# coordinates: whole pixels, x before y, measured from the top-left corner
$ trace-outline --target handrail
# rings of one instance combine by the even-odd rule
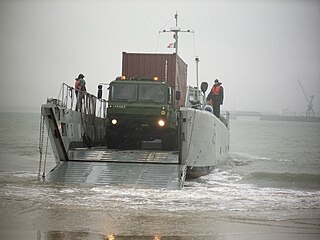
[[[79,111],[87,114],[96,116],[97,117],[106,118],[107,114],[107,101],[104,99],[100,99],[96,97],[96,96],[84,91],[79,91],[65,83],[63,83],[60,90],[58,98],[58,105],[74,111]]]

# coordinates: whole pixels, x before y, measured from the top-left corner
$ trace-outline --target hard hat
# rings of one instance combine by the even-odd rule
[[[213,113],[213,109],[210,105],[206,105],[204,109],[205,110],[209,112]]]

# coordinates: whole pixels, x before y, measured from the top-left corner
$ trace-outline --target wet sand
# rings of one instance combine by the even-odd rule
[[[81,208],[80,206],[73,207],[61,205],[49,206],[40,206],[36,203],[20,201],[13,201],[9,199],[0,199],[0,206],[1,219],[0,224],[0,239],[81,239],[134,240],[205,240],[209,239],[220,240],[282,239],[286,240],[305,239],[320,239],[320,215],[303,212],[297,212],[297,216],[293,219],[269,221],[258,219],[245,219],[239,215],[228,216],[220,212],[205,212],[199,213],[193,212],[171,211],[163,212],[147,210],[140,211],[137,209],[108,209],[104,207],[100,209]]]

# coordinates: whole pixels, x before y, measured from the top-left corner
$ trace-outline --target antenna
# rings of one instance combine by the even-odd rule
[[[196,93],[197,91],[196,98],[198,100],[199,100],[198,97],[199,86],[198,73],[198,68],[199,62],[200,60],[198,56],[195,57],[196,67],[196,81],[197,89]]]
[[[175,40],[174,46],[175,50],[175,52],[178,56],[178,33],[183,32],[190,33],[194,33],[194,31],[192,30],[182,30],[180,29],[182,28],[178,27],[178,13],[176,12],[175,16],[174,14],[175,20],[175,27],[171,27],[170,30],[166,30],[164,29],[159,31],[159,35],[161,33],[173,32],[174,34],[173,36]]]

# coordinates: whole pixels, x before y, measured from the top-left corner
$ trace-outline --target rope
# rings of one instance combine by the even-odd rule
[[[193,112],[192,120],[193,119],[192,125],[188,130],[188,134],[187,151],[186,158],[188,159],[189,154],[190,150],[191,141],[192,137],[192,134],[194,129],[195,117],[196,113],[196,109],[194,109]],[[185,181],[187,173],[187,167],[188,163],[187,161],[185,167],[184,165],[183,173],[181,177],[181,186],[182,188]]]
[[[158,53],[158,49],[159,43],[160,33],[158,33],[157,41],[156,46],[156,53]]]
[[[48,131],[46,143],[46,147],[45,145],[46,149],[45,156],[43,170],[42,178],[44,181],[45,177],[46,163],[47,159],[47,153],[48,147],[49,133],[49,128]]]
[[[170,18],[166,24],[161,27],[159,32],[161,32],[161,30],[162,30],[172,21],[172,17],[170,17]]]
[[[41,168],[42,164],[43,148],[44,131],[44,127],[45,119],[43,115],[44,114],[41,114],[40,123],[40,128],[39,145],[39,150],[40,156],[39,163],[38,180],[42,179],[41,178]]]
[[[195,33],[193,33],[193,42],[194,54],[194,58],[197,57],[196,50],[196,40]]]
[[[195,120],[196,110],[196,109],[193,110],[193,114],[192,118],[193,120],[191,128],[189,128],[188,136],[189,136],[187,148],[187,153],[186,158],[188,159],[190,148],[192,136],[193,131],[194,127]]]
[[[160,34],[165,27],[172,21],[172,18],[170,18],[170,19],[166,24],[161,27],[158,33],[157,41],[156,46],[156,52],[158,52],[159,41],[160,35]]]
[[[182,15],[179,15],[179,19],[183,21],[181,22],[185,22],[183,23],[186,24],[188,28],[193,29],[181,16]]]

